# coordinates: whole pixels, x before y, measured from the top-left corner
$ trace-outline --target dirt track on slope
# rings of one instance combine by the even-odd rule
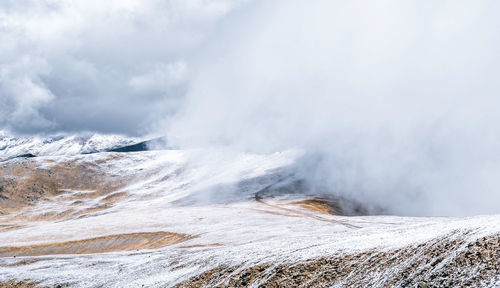
[[[256,201],[261,204],[266,206],[284,211],[305,217],[316,219],[316,220],[338,224],[351,228],[359,228],[361,227],[346,222],[338,220],[330,219],[313,214],[301,211],[297,209],[281,207],[284,205],[279,205],[271,204],[267,202],[257,198]],[[321,207],[321,210],[324,210],[326,205],[321,202],[317,202],[313,202],[315,205],[313,209],[306,207],[310,210],[317,212],[318,208],[317,207]],[[311,206],[310,202],[306,202],[312,200],[305,200],[307,201],[294,202],[286,204],[287,205],[293,204],[294,205],[303,205],[302,203],[304,202]],[[319,206],[318,203],[322,204]]]

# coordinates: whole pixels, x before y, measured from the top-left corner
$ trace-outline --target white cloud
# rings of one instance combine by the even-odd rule
[[[228,145],[246,150],[273,151],[296,147],[320,154],[323,161],[307,175],[318,186],[325,185],[339,193],[350,194],[372,202],[383,201],[394,209],[408,213],[480,213],[497,212],[500,165],[499,99],[500,31],[497,13],[500,2],[492,0],[397,1],[329,0],[306,1],[152,0],[73,1],[57,0],[8,0],[0,2],[0,127],[22,132],[99,130],[103,132],[140,134],[154,125],[181,146]]]
[[[500,130],[496,127],[500,120],[500,82],[497,77],[500,73],[500,21],[495,12],[500,6],[498,1],[338,1],[325,0],[311,1],[259,1],[237,16],[229,18],[199,56],[201,64],[193,70],[184,109],[168,122],[167,134],[182,147],[187,146],[225,145],[251,151],[266,152],[298,147],[320,156],[313,169],[303,170],[304,174],[316,188],[354,197],[366,203],[379,203],[403,214],[455,214],[498,213],[500,160]]]
[[[167,92],[169,88],[182,84],[186,81],[187,73],[187,66],[185,62],[181,61],[177,61],[175,62],[166,64],[164,63],[159,63],[153,66],[147,73],[135,76],[130,79],[129,84],[132,88],[138,92],[144,93],[161,92]]]

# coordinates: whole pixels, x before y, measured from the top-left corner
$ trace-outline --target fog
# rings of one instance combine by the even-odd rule
[[[463,215],[500,213],[500,128],[500,96],[500,26],[498,1],[322,1],[204,1],[200,0],[180,1],[22,1],[2,1],[0,14],[0,129],[29,134],[93,131],[141,135],[147,134],[166,135],[170,146],[185,148],[216,147],[236,151],[268,153],[290,149],[305,150],[307,156],[296,164],[296,171],[315,190],[351,198],[385,208],[392,213],[407,215]]]
[[[393,213],[408,215],[462,215],[500,212],[500,173],[500,131],[496,126],[500,121],[498,93],[500,22],[495,15],[500,6],[494,1],[288,1],[260,1],[226,17],[217,32],[200,52],[182,108],[175,116],[164,121],[169,140],[183,146],[225,146],[253,152],[271,152],[292,148],[305,149],[311,156],[299,170],[317,190],[355,198],[366,203],[379,204]]]

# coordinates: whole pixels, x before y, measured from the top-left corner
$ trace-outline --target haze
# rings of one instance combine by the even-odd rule
[[[500,163],[499,97],[500,37],[499,3],[495,1],[239,1],[65,1],[57,0],[33,1],[2,1],[0,6],[0,128],[15,134],[79,133],[86,131],[132,135],[166,135],[170,144],[183,148],[216,147],[232,150],[267,153],[292,149],[305,150],[308,156],[296,168],[314,189],[351,197],[406,215],[463,215],[499,213]]]

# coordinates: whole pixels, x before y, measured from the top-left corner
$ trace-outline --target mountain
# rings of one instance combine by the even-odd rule
[[[17,152],[39,152],[38,157],[11,159],[0,163],[0,286],[13,287],[169,287],[500,287],[500,215],[466,217],[403,217],[391,215],[379,215],[366,204],[331,193],[319,194],[310,189],[295,167],[306,155],[303,151],[293,150],[267,154],[243,153],[221,149],[135,151],[128,153],[106,151],[81,155],[89,147],[97,151],[125,143],[139,143],[134,139],[108,138],[104,136],[94,146],[82,144],[70,136],[42,145],[38,139],[7,147],[40,147],[36,150],[7,148]]]
[[[23,137],[12,136],[5,132],[0,131],[0,161],[4,161],[11,158],[20,157],[58,155],[70,155],[94,153],[118,148],[135,144],[142,140],[135,138],[130,138],[118,135],[87,134],[77,135],[65,135],[41,137],[37,136]]]
[[[116,146],[115,147],[106,149],[100,151],[113,152],[124,152],[122,153],[131,152],[138,152],[152,150],[156,150],[166,146],[166,138],[164,137],[158,137],[150,140],[142,141],[141,142],[128,145],[124,145]]]

